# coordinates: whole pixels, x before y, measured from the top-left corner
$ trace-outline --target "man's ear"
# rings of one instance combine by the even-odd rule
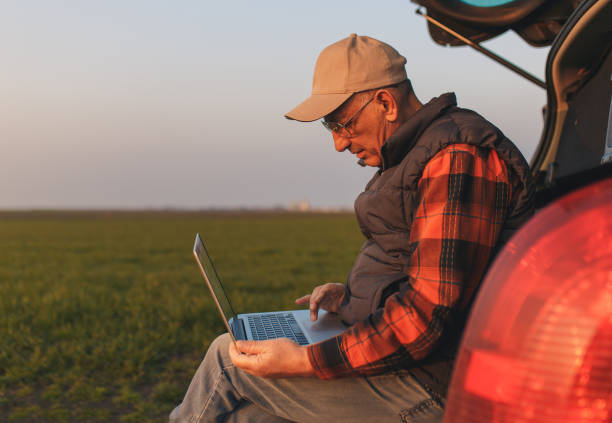
[[[399,115],[398,104],[396,100],[390,92],[384,89],[381,89],[376,92],[375,97],[376,102],[382,107],[385,119],[390,122],[396,121]]]

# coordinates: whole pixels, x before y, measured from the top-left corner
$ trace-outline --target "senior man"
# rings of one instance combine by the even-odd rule
[[[283,338],[269,341],[239,341],[234,347],[226,333],[213,342],[192,381],[182,404],[171,413],[171,422],[235,421],[374,422],[393,421],[440,422],[456,349],[469,307],[487,266],[497,250],[533,211],[533,198],[528,166],[520,152],[497,128],[473,111],[457,108],[455,94],[446,93],[423,104],[417,99],[405,70],[406,59],[392,47],[371,37],[352,35],[323,49],[316,63],[311,96],[285,116],[290,119],[307,122],[323,118],[322,124],[331,132],[336,150],[356,155],[361,165],[379,168],[355,202],[356,218],[366,239],[345,284],[331,283],[316,287],[312,293],[295,301],[300,304],[309,304],[313,321],[320,308],[336,313],[351,326],[343,333],[326,341],[303,347]]]

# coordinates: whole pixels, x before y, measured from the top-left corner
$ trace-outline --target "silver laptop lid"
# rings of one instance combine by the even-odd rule
[[[230,303],[213,264],[201,239],[198,233],[196,235],[195,242],[193,251],[197,262],[204,277],[208,285],[217,306],[223,318],[226,327],[229,333],[235,338],[233,331],[230,325],[230,319],[236,319],[237,317]]]

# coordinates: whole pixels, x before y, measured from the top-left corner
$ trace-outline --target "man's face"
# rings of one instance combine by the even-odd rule
[[[369,166],[378,167],[382,162],[382,158],[380,150],[385,140],[384,122],[381,115],[377,113],[380,106],[375,99],[368,104],[365,105],[371,97],[359,97],[350,99],[338,109],[325,117],[325,121],[330,122],[336,122],[344,124],[350,119],[349,125],[347,125],[348,133],[344,130],[338,131],[332,131],[335,148],[338,152],[348,150]]]

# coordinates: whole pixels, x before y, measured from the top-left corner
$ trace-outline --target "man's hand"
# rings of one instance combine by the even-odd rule
[[[312,293],[299,298],[295,302],[298,304],[305,304],[309,303],[310,311],[310,317],[312,321],[316,321],[318,317],[318,311],[320,307],[329,312],[337,313],[344,297],[346,291],[344,285],[339,283],[328,283],[326,284],[315,287]]]
[[[305,376],[313,376],[315,373],[310,362],[306,348],[300,346],[294,342],[286,338],[278,338],[276,339],[261,341],[237,341],[236,344],[230,342],[229,353],[230,357],[235,366],[247,372],[256,376],[271,378]]]

